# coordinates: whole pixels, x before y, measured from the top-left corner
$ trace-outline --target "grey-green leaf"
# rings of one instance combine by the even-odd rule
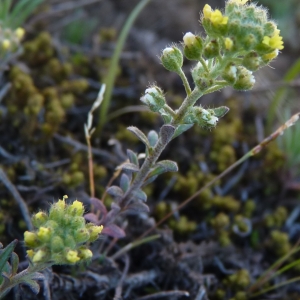
[[[139,167],[138,156],[137,158],[136,152],[135,154],[132,150],[128,149],[127,150],[127,156],[129,159],[129,161]]]
[[[24,282],[22,283],[25,284],[31,289],[33,293],[38,294],[40,289],[40,288],[39,284],[36,281],[29,279]]]
[[[117,197],[122,198],[124,194],[121,188],[117,186],[112,186],[107,189],[107,193],[113,197]]]
[[[15,275],[17,272],[19,263],[19,259],[18,255],[14,252],[12,252],[11,257],[11,263],[12,271],[12,275]]]
[[[14,240],[2,250],[0,250],[0,274],[1,274],[6,264],[6,263],[11,255],[18,241],[19,240]],[[0,276],[0,278],[0,284],[2,281]]]
[[[132,194],[133,198],[136,199],[140,200],[144,202],[148,201],[147,200],[147,196],[146,193],[141,190],[142,189],[136,189],[138,190],[134,190]]]
[[[123,192],[125,193],[128,189],[130,185],[130,181],[129,177],[125,174],[123,173],[121,177],[120,184],[120,186]]]
[[[169,124],[172,120],[172,116],[168,114],[164,113],[161,113],[161,115],[165,124]]]
[[[137,136],[139,140],[143,142],[147,147],[151,147],[150,146],[148,142],[148,140],[145,134],[140,130],[136,127],[132,126],[130,126],[126,128],[128,129],[128,130]]]
[[[176,172],[178,171],[178,167],[176,162],[168,160],[165,160],[158,162],[151,171],[148,176],[149,177],[156,176],[154,175],[159,175],[166,172]]]
[[[230,109],[229,108],[225,106],[221,106],[221,107],[214,108],[212,109],[208,109],[212,111],[213,111],[214,115],[219,118],[220,118],[227,114]]]
[[[139,171],[139,167],[132,163],[125,163],[121,164],[121,165],[117,167],[117,169],[121,169],[126,171],[137,172]]]
[[[171,125],[164,125],[161,127],[160,134],[161,140],[163,144],[167,144],[172,138],[174,134],[175,130],[175,127]]]
[[[148,140],[151,147],[154,147],[156,144],[158,139],[158,135],[156,131],[152,130],[148,133]]]
[[[126,208],[126,212],[139,213],[143,213],[141,212],[148,213],[149,211],[149,207],[145,204],[142,202],[136,202],[129,204]]]
[[[144,187],[153,182],[158,176],[159,175],[155,175],[150,177],[149,175],[147,178],[144,182],[142,186],[143,187]]]
[[[172,138],[173,139],[177,137],[183,133],[184,132],[191,128],[194,124],[182,124],[180,125],[176,128],[176,129],[174,134]]]

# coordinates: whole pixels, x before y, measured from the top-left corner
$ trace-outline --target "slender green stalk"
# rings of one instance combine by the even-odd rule
[[[207,73],[209,73],[209,69],[205,61],[202,56],[199,58],[199,60],[200,62]]]
[[[254,294],[250,295],[250,298],[253,298],[266,293],[270,291],[274,290],[278,288],[295,282],[300,281],[300,277],[296,277],[291,279],[280,283],[270,287],[262,290]]]
[[[100,111],[99,118],[99,122],[96,130],[98,134],[106,122],[107,118],[107,114],[109,106],[111,99],[113,88],[115,81],[117,73],[118,64],[122,50],[129,32],[134,22],[140,13],[143,9],[151,0],[141,0],[131,13],[128,18],[122,30],[118,39],[114,53],[110,63],[110,67],[107,75],[104,81],[106,85],[106,91],[102,105]]]
[[[191,93],[192,92],[190,86],[186,77],[183,71],[182,70],[181,68],[180,71],[178,74],[180,77],[182,81],[187,95],[189,96]]]

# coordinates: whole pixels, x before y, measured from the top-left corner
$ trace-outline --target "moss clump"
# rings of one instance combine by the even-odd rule
[[[287,233],[282,232],[278,230],[273,230],[270,235],[270,238],[268,242],[268,245],[270,249],[273,253],[279,257],[286,255],[291,249],[291,245],[289,241],[289,237]]]

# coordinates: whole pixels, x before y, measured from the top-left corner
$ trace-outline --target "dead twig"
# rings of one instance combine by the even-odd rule
[[[119,281],[115,290],[115,294],[113,300],[121,300],[122,298],[122,290],[125,278],[128,272],[129,268],[130,260],[128,255],[124,255],[125,260],[125,264],[124,269],[122,273],[122,275]]]
[[[6,187],[11,193],[15,199],[20,208],[22,214],[28,229],[31,230],[33,230],[33,226],[31,222],[30,214],[27,206],[25,202],[21,196],[18,191],[8,178],[3,170],[0,167],[0,179]]]

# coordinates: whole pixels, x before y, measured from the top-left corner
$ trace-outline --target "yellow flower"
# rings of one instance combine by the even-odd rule
[[[33,250],[28,250],[26,251],[29,258],[32,259],[34,255],[35,254]]]
[[[69,250],[66,255],[66,259],[71,263],[75,263],[80,260],[80,256],[79,258],[77,254],[79,253],[77,251]]]
[[[2,42],[2,48],[6,50],[8,50],[9,49],[11,44],[9,40],[8,39],[4,39]]]
[[[229,38],[227,38],[229,37],[225,38],[225,47],[227,50],[231,50],[233,45],[233,41]]]
[[[65,199],[64,201],[65,198],[62,199],[64,200],[59,200],[55,205],[56,207],[60,209],[64,209],[65,207]]]
[[[72,204],[71,206],[70,204],[70,211],[78,212],[77,213],[77,215],[82,215],[82,214],[84,210],[84,208],[82,202],[81,202],[77,200],[75,200]]]
[[[19,40],[21,40],[23,37],[25,33],[25,30],[22,28],[20,27],[16,29],[15,32],[16,35]]]
[[[90,259],[93,255],[93,253],[88,249],[81,249],[80,252],[80,256],[84,259]]]
[[[38,252],[34,255],[32,260],[34,263],[42,261],[46,255],[46,252],[43,250],[38,250]]]
[[[262,57],[264,61],[270,61],[277,57],[278,55],[278,49],[276,49],[270,53],[263,55]]]
[[[264,44],[274,49],[282,50],[284,48],[282,38],[279,34],[280,34],[280,30],[276,29],[275,32],[272,37],[266,36],[264,36],[263,40],[263,44]]]
[[[207,4],[206,4],[203,9],[204,18],[208,18],[213,24],[214,26],[221,25],[219,24],[223,25],[227,24],[228,20],[228,17],[224,17],[221,12],[221,11],[217,9],[218,10],[213,11],[209,5]]]
[[[210,5],[206,4],[203,9],[204,17],[210,19],[212,11],[212,10]]]
[[[49,228],[44,227],[40,227],[38,232],[37,235],[42,241],[49,241],[51,237],[51,229]]]
[[[37,245],[37,238],[35,233],[27,231],[25,231],[24,234],[24,241],[26,245],[26,246],[33,247]]]

